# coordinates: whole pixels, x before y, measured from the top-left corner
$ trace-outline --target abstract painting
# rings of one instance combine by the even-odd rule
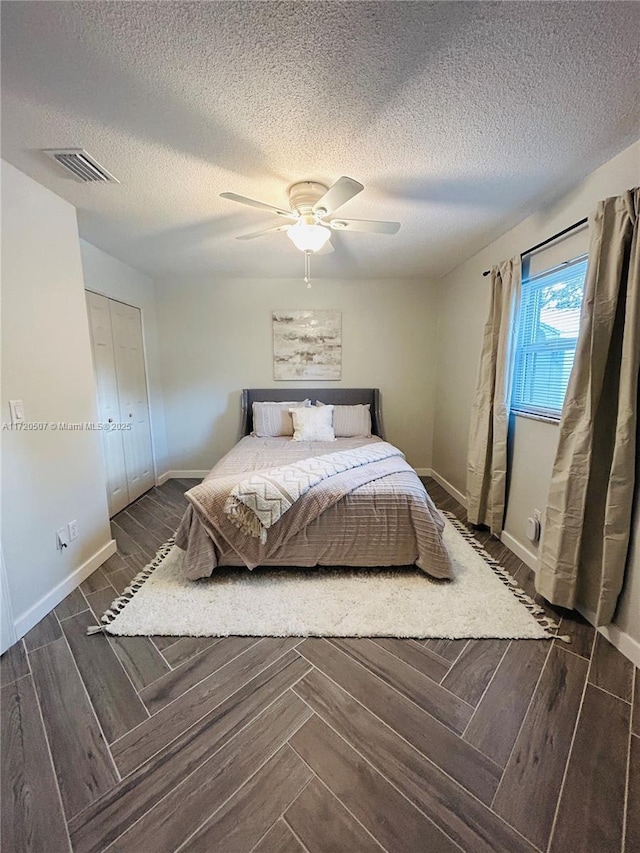
[[[339,380],[341,376],[341,312],[336,310],[308,310],[290,311],[283,310],[272,312],[274,371],[274,380],[300,380],[305,379],[328,380]]]

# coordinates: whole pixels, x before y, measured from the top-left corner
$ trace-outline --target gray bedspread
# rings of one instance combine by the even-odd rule
[[[185,569],[191,579],[209,576],[218,565],[246,565],[251,568],[257,565],[302,566],[326,565],[366,567],[415,564],[436,578],[452,577],[452,568],[442,537],[444,522],[412,468],[399,456],[373,463],[369,472],[358,468],[330,478],[317,485],[289,511],[287,525],[282,520],[271,529],[268,543],[262,543],[234,527],[222,511],[226,497],[236,483],[249,472],[266,470],[313,456],[319,456],[366,445],[380,439],[339,439],[334,442],[294,442],[289,438],[258,438],[247,435],[212,470],[202,484],[186,494],[191,503],[178,529],[176,544],[185,551]]]

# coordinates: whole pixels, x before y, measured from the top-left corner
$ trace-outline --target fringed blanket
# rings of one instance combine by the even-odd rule
[[[395,456],[404,457],[400,450],[385,442],[380,442],[323,456],[309,458],[262,473],[252,474],[234,487],[224,506],[224,512],[241,531],[259,539],[262,544],[267,543],[267,531],[282,518],[285,513],[312,488],[322,481],[349,470]],[[353,488],[345,481],[344,491],[337,494],[337,500]]]

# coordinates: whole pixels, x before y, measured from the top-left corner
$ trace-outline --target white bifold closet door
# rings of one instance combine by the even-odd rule
[[[107,478],[107,490],[110,516],[114,515],[155,484],[140,310],[136,308],[94,293],[86,291],[98,395],[99,421],[116,424],[125,424],[131,428],[101,431]]]
[[[109,300],[121,422],[130,424],[132,429],[122,432],[129,499],[130,503],[153,486],[155,482],[150,426],[140,310],[113,300]]]

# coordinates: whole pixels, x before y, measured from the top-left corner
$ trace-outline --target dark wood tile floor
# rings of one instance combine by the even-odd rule
[[[176,527],[185,503],[182,493],[192,482],[171,481],[143,497],[112,521],[119,551],[2,658],[2,849],[8,853],[219,851],[226,853],[352,853],[356,851],[506,853],[639,853],[640,841],[640,679],[631,664],[580,618],[560,612],[562,633],[573,637],[571,646],[558,641],[337,640],[286,638],[112,638],[84,633]],[[529,591],[533,589],[532,573],[498,541],[476,534]],[[461,508],[431,480],[427,485],[439,506],[462,515]]]

